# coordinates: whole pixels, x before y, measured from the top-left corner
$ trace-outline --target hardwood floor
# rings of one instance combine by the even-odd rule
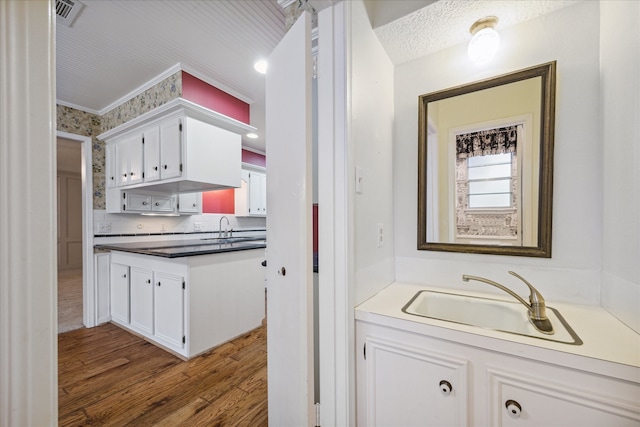
[[[77,330],[59,334],[59,426],[267,426],[267,380],[266,327],[262,326],[197,358],[185,361],[111,324],[107,324],[94,328]]]

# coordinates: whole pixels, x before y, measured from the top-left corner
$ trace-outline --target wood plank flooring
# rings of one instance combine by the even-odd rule
[[[59,334],[58,344],[59,382],[59,426],[267,426],[267,381],[266,326],[258,328],[197,358],[185,361],[111,324],[89,329],[85,328]]]

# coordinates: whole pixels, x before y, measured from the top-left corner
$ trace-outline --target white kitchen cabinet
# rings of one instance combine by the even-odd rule
[[[119,187],[137,184],[143,182],[143,145],[141,133],[134,133],[115,141],[116,165],[116,186]],[[105,154],[110,155],[110,149]]]
[[[143,188],[147,190],[169,194],[189,193],[227,188],[240,187],[241,153],[241,135],[256,129],[252,127],[182,99],[178,98],[98,136],[98,138],[105,141],[108,147],[115,144],[116,186],[122,189]],[[114,151],[110,147],[107,151],[108,163],[113,163]],[[107,199],[118,196],[117,192],[107,192]],[[137,165],[133,170],[131,164]]]
[[[170,195],[154,194],[138,191],[123,191],[115,189],[108,189],[107,194],[112,191],[116,191],[119,196],[108,199],[107,208],[107,212],[112,213],[156,213],[173,214],[177,213],[177,195]]]
[[[110,300],[109,302],[110,294],[110,253],[108,252],[94,253],[94,277],[96,293],[96,308],[97,324],[102,324],[108,322],[110,317],[109,310]]]
[[[243,168],[241,176],[241,186],[235,190],[235,216],[259,216],[263,217],[267,215],[266,200],[266,173],[262,170],[257,170],[257,167],[251,169]]]
[[[135,267],[130,267],[130,296],[131,326],[139,329],[148,334],[153,334],[154,330],[154,302],[153,273],[151,270]]]
[[[129,266],[127,265],[112,262],[110,270],[110,312],[112,321],[124,325],[128,325],[130,322],[130,311]]]
[[[178,209],[179,213],[192,214],[198,214],[202,213],[202,193],[183,193],[178,195]]]
[[[116,144],[110,144],[105,146],[105,153],[106,157],[105,162],[105,170],[106,174],[105,179],[105,184],[107,189],[114,188],[117,186],[116,179],[117,172],[116,159]]]
[[[497,426],[637,426],[640,421],[640,387],[637,381],[608,377],[579,368],[580,357],[569,367],[528,359],[525,352],[517,356],[478,346],[477,341],[472,345],[429,336],[400,329],[359,320],[356,323],[356,336],[359,353],[357,359],[357,425],[362,426],[385,426],[402,425],[439,426],[443,425],[470,426],[480,425]],[[443,380],[447,381],[445,389],[450,391],[448,395],[438,394],[437,387],[442,385]]]
[[[143,152],[144,160],[144,182],[151,182],[159,180],[161,176],[160,159],[160,127],[156,125],[157,126],[152,126],[144,130],[143,135],[144,148]]]
[[[185,339],[184,332],[184,288],[185,284],[184,279],[180,276],[159,272],[155,272],[155,293],[153,301],[154,307],[154,316],[155,336],[163,343],[173,348],[183,348]]]
[[[220,253],[188,257],[169,258],[117,251],[111,251],[112,275],[111,300],[126,301],[127,321],[122,320],[114,310],[121,311],[121,304],[112,305],[112,321],[184,358],[191,358],[260,326],[265,315],[264,307],[264,267],[260,264],[264,259],[264,248]],[[150,273],[152,277],[152,293],[146,286]],[[129,322],[129,294],[131,299],[131,317]],[[131,272],[131,289],[129,289],[129,268]],[[120,268],[126,271],[126,278],[120,272]],[[117,276],[124,279],[121,284]],[[150,325],[150,313],[153,319]]]

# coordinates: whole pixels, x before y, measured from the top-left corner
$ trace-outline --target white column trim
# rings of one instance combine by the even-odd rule
[[[58,407],[57,356],[57,313],[56,188],[55,34],[55,16],[52,1],[0,1],[0,397],[0,426],[57,426]]]

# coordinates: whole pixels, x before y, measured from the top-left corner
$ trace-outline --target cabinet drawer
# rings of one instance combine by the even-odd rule
[[[126,210],[133,211],[151,211],[151,196],[139,194],[131,193],[127,193],[126,198],[126,206],[127,206]]]
[[[157,212],[172,212],[175,210],[174,201],[174,197],[170,196],[166,196],[156,197],[155,196],[151,198],[151,210]]]

